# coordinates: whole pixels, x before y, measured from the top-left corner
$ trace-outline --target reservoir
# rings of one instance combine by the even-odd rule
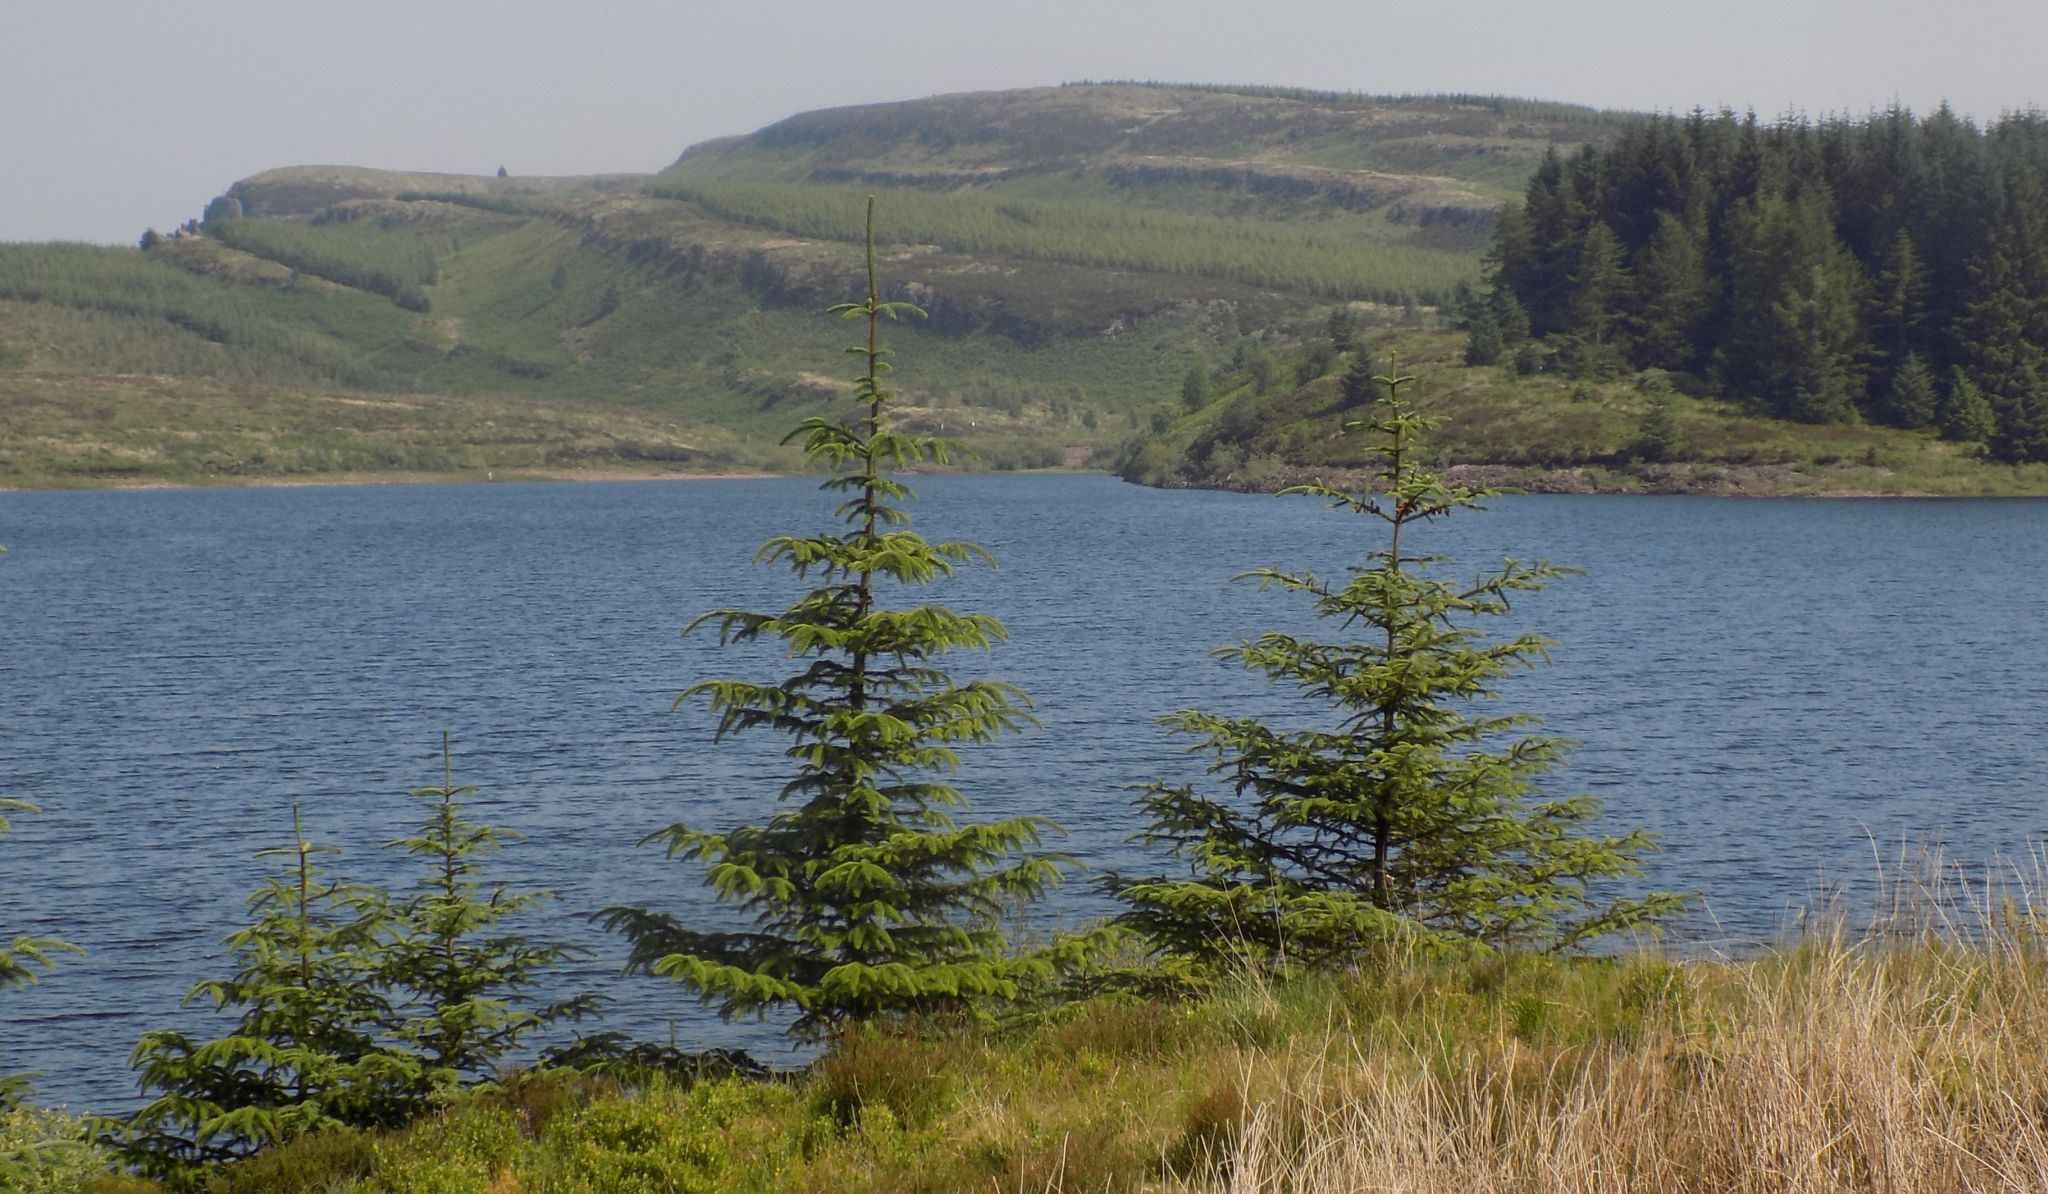
[[[625,946],[588,923],[600,908],[632,903],[723,924],[695,870],[638,841],[672,822],[719,829],[769,816],[788,767],[768,737],[715,742],[702,707],[670,708],[681,688],[707,677],[777,680],[792,667],[779,653],[678,631],[715,607],[782,609],[805,587],[784,570],[748,564],[763,539],[828,529],[832,499],[807,478],[761,480],[0,494],[0,793],[43,806],[0,842],[0,934],[57,936],[86,948],[31,989],[0,994],[0,1068],[38,1070],[41,1101],[115,1113],[135,1104],[126,1053],[150,1027],[216,1035],[226,1020],[179,1002],[194,982],[228,974],[222,941],[271,865],[253,852],[287,843],[296,801],[332,875],[403,889],[413,865],[381,844],[410,831],[421,811],[407,792],[439,781],[440,732],[453,734],[457,782],[480,785],[471,814],[527,835],[494,862],[499,877],[558,896],[526,930],[587,945],[591,954],[559,983],[612,996],[604,1027],[691,1047],[743,1045],[774,1065],[792,1061],[775,1024],[720,1024],[664,980],[619,974]],[[2030,501],[1850,501],[1510,496],[1420,531],[1405,546],[1450,557],[1453,576],[1522,556],[1585,569],[1492,621],[1554,638],[1554,665],[1511,678],[1497,709],[1541,715],[1549,732],[1579,742],[1549,790],[1601,798],[1607,828],[1661,833],[1646,884],[1700,897],[1673,938],[1691,949],[1745,949],[1825,901],[1866,916],[1877,871],[1937,849],[1968,873],[2032,868],[2048,828],[2048,504]],[[1096,871],[1160,865],[1131,843],[1130,785],[1157,778],[1199,783],[1204,761],[1155,723],[1184,706],[1314,725],[1319,708],[1209,655],[1271,626],[1338,639],[1295,600],[1229,578],[1267,564],[1337,576],[1383,542],[1381,526],[1295,498],[1144,489],[1099,476],[997,475],[918,478],[915,530],[986,545],[999,559],[905,598],[998,615],[1012,640],[989,655],[956,658],[955,674],[1012,680],[1034,698],[1043,728],[966,753],[958,780],[975,816],[1048,815],[1068,828],[1064,849]],[[1036,929],[1083,924],[1112,910],[1082,875],[1034,914]]]

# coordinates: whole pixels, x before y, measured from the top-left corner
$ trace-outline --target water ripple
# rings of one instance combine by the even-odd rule
[[[719,924],[695,874],[636,842],[675,820],[717,827],[764,815],[783,774],[773,742],[713,743],[702,709],[668,710],[678,689],[705,675],[777,676],[779,657],[676,632],[703,609],[786,602],[788,577],[746,562],[767,535],[820,525],[825,503],[806,480],[0,495],[0,790],[45,806],[0,847],[0,931],[62,936],[90,949],[32,990],[0,998],[0,1058],[41,1072],[45,1098],[110,1112],[133,1104],[126,1054],[146,1027],[218,1031],[209,1013],[179,1003],[193,982],[222,974],[225,936],[265,868],[250,855],[286,835],[293,801],[350,877],[397,886],[411,881],[404,861],[379,847],[414,818],[407,791],[437,780],[440,729],[454,732],[460,780],[481,784],[477,813],[529,835],[503,858],[507,874],[560,893],[533,928],[592,948],[561,987],[597,986],[616,999],[609,1026],[650,1037],[740,1045],[786,1060],[775,1025],[720,1025],[662,981],[619,976],[622,949],[586,919],[612,902],[642,903]],[[1518,498],[1430,533],[1463,573],[1505,555],[1548,557],[1589,571],[1519,605],[1514,623],[1557,639],[1555,666],[1513,680],[1506,698],[1579,743],[1556,788],[1601,796],[1613,824],[1661,832],[1650,881],[1705,896],[1695,933],[1766,938],[1823,883],[1856,885],[1902,839],[1945,846],[1959,858],[2025,857],[2047,828],[2048,619],[2042,619],[2048,507],[2036,502],[1725,502],[1677,499]],[[1015,680],[1036,698],[1045,729],[971,754],[961,779],[982,814],[1046,813],[1071,830],[1064,847],[1099,869],[1138,865],[1128,786],[1156,777],[1199,779],[1201,763],[1155,724],[1184,705],[1296,720],[1313,711],[1208,653],[1271,625],[1307,629],[1298,606],[1227,578],[1263,564],[1342,574],[1370,529],[1304,501],[1144,490],[1099,478],[984,477],[924,479],[919,529],[991,545],[1003,567],[964,570],[936,599],[1004,617],[1013,642],[957,670]],[[1104,912],[1102,898],[1073,883],[1044,914],[1069,924]]]

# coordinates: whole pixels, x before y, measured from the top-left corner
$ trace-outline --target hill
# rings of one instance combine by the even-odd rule
[[[135,374],[195,393],[258,385],[314,420],[335,392],[489,399],[532,411],[536,428],[579,408],[629,409],[717,448],[673,467],[781,467],[791,462],[773,443],[787,426],[840,392],[839,331],[816,312],[850,293],[862,197],[880,195],[885,278],[932,317],[898,334],[912,419],[970,440],[995,467],[1108,461],[1194,360],[1243,335],[1290,337],[1338,300],[1388,319],[1420,312],[1476,270],[1496,210],[1548,148],[1611,136],[1619,118],[1577,108],[1470,97],[1386,98],[1107,83],[959,96],[801,114],[751,135],[694,146],[660,174],[569,178],[470,177],[323,166],[277,169],[234,183],[195,221],[134,251],[67,246],[0,245],[0,371],[45,398],[15,405],[0,484],[114,481],[133,476],[107,459],[43,452],[50,396],[75,377],[81,404],[126,390],[111,380]]]
[[[1383,346],[1442,325],[1439,304],[1477,277],[1504,202],[1519,194],[1546,153],[1608,144],[1643,118],[1563,105],[1472,96],[1374,97],[1268,89],[1111,83],[949,96],[799,114],[753,133],[691,147],[658,174],[569,178],[478,177],[313,165],[274,170],[235,182],[181,230],[145,236],[143,251],[64,245],[0,245],[0,398],[9,404],[0,486],[491,469],[678,471],[791,468],[781,433],[843,392],[842,331],[818,312],[852,293],[864,196],[877,194],[888,295],[930,312],[894,333],[910,425],[966,439],[992,468],[1158,461],[1202,439],[1179,395],[1190,369],[1221,379],[1253,344],[1292,370],[1265,397],[1314,382],[1318,338],[1334,312]],[[1556,456],[1584,414],[1537,383],[1528,402],[1464,414],[1487,461]],[[173,451],[184,420],[247,431],[257,444],[348,442],[360,429],[335,397],[383,398],[390,452]],[[115,411],[142,402],[122,424],[149,459],[76,449],[82,410]],[[1125,472],[1191,483],[1247,483],[1203,458]],[[1319,464],[1306,424],[1248,452],[1302,468]],[[1770,431],[1813,459],[1837,451],[1838,432]],[[1454,355],[1434,354],[1447,391],[1492,392],[1460,377]],[[1620,460],[1606,432],[1579,443],[1588,459]]]

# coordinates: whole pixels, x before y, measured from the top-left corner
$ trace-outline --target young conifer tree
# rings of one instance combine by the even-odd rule
[[[503,931],[502,922],[532,911],[549,897],[484,879],[484,860],[520,834],[467,819],[460,799],[480,791],[473,785],[454,786],[449,736],[443,732],[443,785],[418,788],[411,795],[429,802],[427,815],[413,835],[386,843],[428,863],[416,894],[391,917],[392,938],[378,946],[376,980],[404,1002],[394,1012],[392,1035],[415,1052],[424,1066],[423,1079],[433,1089],[489,1078],[493,1067],[526,1037],[558,1021],[580,1019],[597,1011],[600,1000],[588,993],[530,1008],[517,1003],[547,969],[587,951]]]
[[[923,313],[907,303],[883,302],[877,279],[870,198],[866,247],[867,297],[831,309],[864,325],[865,341],[847,350],[863,361],[850,418],[806,418],[793,433],[811,463],[840,470],[821,487],[844,497],[836,511],[846,530],[771,538],[755,556],[817,583],[781,612],[715,609],[690,624],[718,629],[721,643],[774,642],[803,665],[778,683],[715,678],[690,686],[676,704],[702,699],[718,717],[718,736],[766,730],[786,737],[794,774],[781,790],[785,808],[762,824],[718,832],[678,823],[653,835],[674,855],[701,862],[709,887],[753,921],[748,931],[704,932],[643,908],[610,908],[605,921],[631,941],[631,964],[674,979],[729,1017],[793,1008],[798,1039],[827,1038],[853,1024],[965,1009],[1010,997],[1087,947],[1079,940],[1027,957],[1010,951],[998,917],[1058,882],[1064,859],[1038,849],[1052,823],[1038,816],[963,825],[953,819],[965,796],[942,779],[958,768],[960,745],[986,742],[1035,722],[1019,689],[994,679],[957,682],[937,664],[948,651],[989,649],[1007,637],[996,618],[935,605],[890,606],[889,588],[921,589],[966,564],[994,562],[984,548],[965,542],[929,542],[908,528],[910,488],[887,471],[948,460],[948,443],[894,430],[881,323]]]
[[[283,857],[287,864],[250,899],[251,923],[225,940],[240,969],[231,979],[198,983],[186,1000],[209,999],[217,1009],[242,1009],[234,1031],[204,1044],[172,1031],[146,1032],[131,1055],[143,1092],[155,1096],[112,1134],[110,1141],[136,1169],[181,1191],[200,1187],[206,1169],[315,1130],[339,1126],[388,1127],[401,1124],[421,1110],[422,1070],[417,1061],[380,1043],[379,1032],[392,1013],[375,980],[376,940],[388,913],[382,893],[325,879],[314,864],[314,856],[338,851],[306,840],[295,805],[293,846],[259,851],[258,857]]]
[[[57,940],[26,935],[17,935],[0,946],[0,992],[36,984],[38,968],[48,969],[54,965],[54,955],[61,953],[79,954],[83,952],[76,946]],[[0,1070],[0,1111],[11,1107],[29,1091],[29,1075],[11,1075]],[[0,838],[12,829],[6,813],[35,813],[40,811],[36,806],[21,800],[0,797]]]
[[[1474,712],[1509,672],[1545,661],[1549,643],[1533,634],[1491,641],[1467,622],[1507,612],[1511,595],[1540,588],[1567,570],[1517,559],[1461,584],[1434,575],[1443,559],[1415,551],[1411,532],[1458,510],[1477,509],[1489,491],[1450,485],[1418,465],[1418,436],[1433,424],[1410,407],[1402,392],[1412,377],[1381,375],[1386,401],[1360,428],[1379,438],[1379,491],[1352,492],[1319,482],[1289,490],[1383,522],[1390,538],[1339,582],[1308,573],[1258,569],[1246,577],[1308,598],[1317,615],[1356,633],[1350,641],[1324,642],[1273,630],[1217,654],[1330,707],[1326,728],[1283,730],[1254,719],[1185,710],[1165,719],[1170,728],[1193,735],[1233,794],[1220,797],[1157,781],[1144,787],[1136,804],[1150,826],[1143,836],[1187,864],[1187,873],[1111,880],[1128,907],[1120,918],[1170,959],[1201,964],[1239,962],[1272,969],[1356,965],[1393,946],[1557,949],[1669,916],[1681,906],[1676,896],[1602,900],[1591,889],[1603,880],[1635,875],[1649,835],[1592,836],[1587,829],[1598,808],[1589,798],[1540,799],[1535,784],[1565,750],[1558,740],[1525,734],[1532,717]]]

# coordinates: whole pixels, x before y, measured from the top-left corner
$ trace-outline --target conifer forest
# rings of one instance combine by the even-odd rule
[[[1724,112],[1644,120],[1606,144],[1545,157],[1530,180],[1523,205],[1505,210],[1488,261],[1486,287],[1460,294],[1460,316],[1471,333],[1468,359],[1486,363],[1546,357],[1581,375],[1653,368],[1712,377],[1731,395],[1776,416],[1815,424],[1862,420],[1986,444],[1997,460],[2026,463],[2048,455],[2048,135],[2048,119],[2036,112],[2010,114],[1982,129],[1943,108],[1922,119],[1898,107],[1866,118],[1765,123]]]

